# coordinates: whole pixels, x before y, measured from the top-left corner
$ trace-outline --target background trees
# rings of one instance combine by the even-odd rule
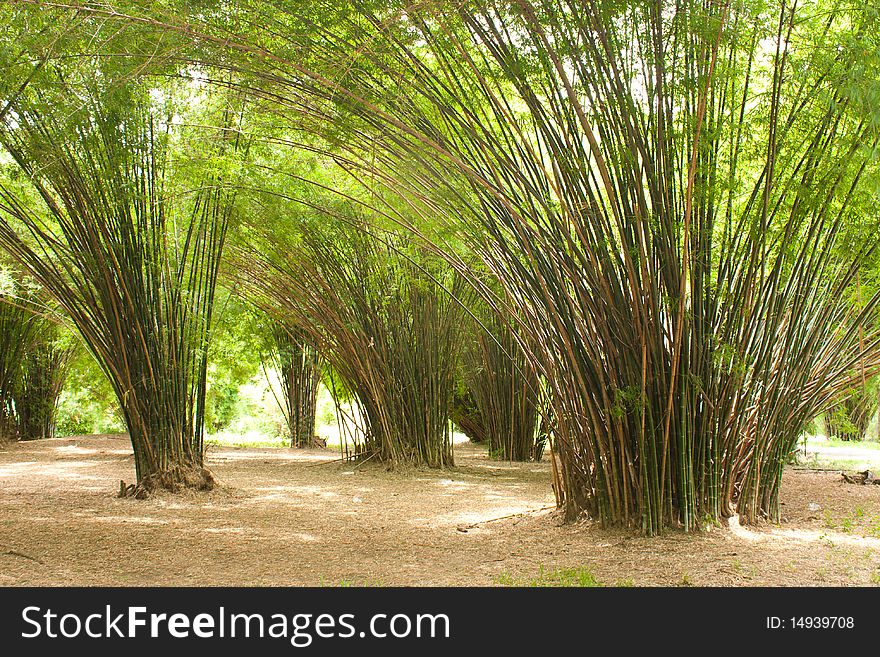
[[[362,423],[354,450],[357,457],[374,458],[392,465],[417,464],[439,467],[453,465],[449,415],[461,337],[462,311],[449,292],[460,291],[460,281],[449,270],[418,256],[390,237],[380,241],[369,236],[369,225],[338,224],[326,217],[320,228],[305,222],[298,231],[289,230],[286,240],[271,232],[238,258],[242,283],[252,291],[258,303],[306,337],[355,400]]]

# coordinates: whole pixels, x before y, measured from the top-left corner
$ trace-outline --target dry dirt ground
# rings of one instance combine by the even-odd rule
[[[482,449],[466,444],[457,446],[457,466],[454,470],[392,473],[368,463],[358,468],[336,461],[334,451],[218,448],[209,453],[209,464],[223,486],[213,492],[158,496],[145,501],[115,498],[120,479],[132,480],[132,453],[126,437],[90,436],[0,446],[0,585],[462,585],[527,584],[556,569],[583,568],[605,585],[868,585],[880,582],[880,486],[853,486],[831,472],[787,471],[783,491],[783,523],[755,528],[726,528],[692,534],[673,532],[649,540],[629,532],[603,530],[588,522],[561,525],[554,510],[547,463],[521,465],[490,461]]]

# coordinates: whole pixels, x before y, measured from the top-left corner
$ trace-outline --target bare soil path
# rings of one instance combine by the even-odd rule
[[[0,446],[0,585],[493,585],[502,582],[530,583],[544,570],[583,567],[604,584],[669,585],[868,585],[880,582],[880,486],[845,485],[836,473],[789,470],[783,483],[784,522],[755,528],[727,528],[692,534],[674,532],[649,540],[629,532],[603,530],[588,522],[561,525],[554,510],[547,463],[515,464],[491,461],[480,447],[458,444],[455,470],[390,472],[368,463],[358,468],[337,461],[334,451],[218,448],[210,451],[209,464],[223,486],[213,492],[158,496],[145,501],[115,498],[120,479],[131,481],[134,469],[130,446],[125,436],[88,436]]]

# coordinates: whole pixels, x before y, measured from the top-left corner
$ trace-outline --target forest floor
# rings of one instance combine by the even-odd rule
[[[222,486],[209,493],[163,494],[144,501],[116,498],[120,480],[131,481],[134,469],[130,445],[124,436],[88,436],[0,446],[0,585],[380,585],[450,585],[547,584],[588,574],[605,585],[867,585],[880,583],[880,487],[845,484],[838,473],[790,469],[784,475],[781,524],[745,528],[736,525],[689,534],[673,531],[649,540],[632,532],[603,530],[588,521],[562,525],[553,505],[548,463],[514,464],[489,460],[481,447],[457,444],[454,470],[390,472],[370,463],[357,467],[339,461],[332,450],[211,448],[208,462]]]

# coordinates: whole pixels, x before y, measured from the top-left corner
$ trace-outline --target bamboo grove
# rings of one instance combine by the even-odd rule
[[[215,13],[167,12],[130,2],[118,7],[38,2],[34,6],[82,21],[86,30],[125,25],[154,53],[126,52],[139,77],[175,61],[180,77],[192,76],[249,102],[263,122],[251,137],[271,147],[277,159],[259,161],[245,187],[251,192],[289,165],[285,157],[313,157],[345,174],[347,183],[336,186],[308,167],[292,175],[302,209],[318,217],[311,228],[292,212],[281,234],[266,232],[257,207],[236,253],[236,275],[256,304],[306,337],[355,401],[364,424],[358,453],[393,463],[452,464],[448,433],[466,306],[488,310],[486,342],[467,356],[495,380],[469,380],[469,411],[491,416],[473,424],[485,432],[493,421],[508,458],[537,457],[548,433],[557,499],[569,520],[586,513],[606,525],[633,526],[650,535],[672,526],[694,529],[736,514],[748,522],[777,517],[782,470],[806,424],[880,372],[877,294],[852,302],[862,269],[874,261],[877,235],[857,218],[876,211],[880,133],[880,29],[878,13],[856,2],[677,1],[461,0],[325,3],[304,1],[240,3]],[[175,275],[163,245],[133,237],[162,232],[164,206],[152,192],[160,182],[145,119],[129,138],[100,140],[92,159],[58,147],[51,165],[37,156],[50,148],[52,129],[16,100],[14,125],[6,118],[5,145],[36,184],[65,238],[56,238],[7,191],[2,209],[31,230],[29,238],[0,223],[0,243],[59,300],[113,380],[124,409],[133,397],[150,401],[125,412],[135,446],[169,432],[162,423],[194,416],[178,428],[186,458],[200,466],[200,378],[214,282],[228,218],[221,192],[201,192]],[[155,386],[135,391],[150,357],[140,352],[117,362],[134,340],[112,332],[117,324],[143,328],[139,341],[154,345],[176,396],[155,399]],[[105,221],[131,206],[150,230]],[[341,202],[353,207],[342,227],[324,210]],[[94,248],[128,229],[132,241],[109,251]],[[130,180],[134,184],[97,189],[93,179]],[[137,258],[147,247],[160,268],[144,267]],[[117,300],[117,283],[143,293]],[[142,462],[138,476],[168,465]],[[99,270],[80,251],[112,264]],[[94,112],[97,130],[115,131]],[[188,345],[165,359],[167,345]]]
[[[267,365],[278,373],[280,391],[280,395],[277,399],[286,424],[290,445],[294,447],[309,447],[314,443],[316,426],[316,409],[321,373],[317,352],[305,332],[279,321],[274,323],[271,336],[272,348],[267,359]]]
[[[460,232],[505,290],[500,309],[519,317],[536,369],[549,385],[563,506],[570,518],[584,511],[608,524],[634,524],[650,535],[673,523],[690,528],[737,513],[746,521],[776,516],[782,467],[803,427],[839,390],[851,387],[855,366],[878,338],[859,331],[877,308],[872,298],[854,318],[844,300],[864,254],[857,249],[845,259],[847,212],[879,140],[872,95],[846,83],[866,62],[861,39],[876,39],[875,16],[854,6],[833,5],[820,17],[787,3],[775,10],[745,3],[431,3],[385,8],[360,3],[304,30],[294,29],[302,17],[272,15],[281,37],[270,42],[250,33],[226,42],[256,79],[249,90],[279,103],[293,125],[326,137],[335,158],[365,185],[406,199],[410,212],[380,207],[411,226],[414,212],[460,227]]]
[[[491,456],[511,461],[540,461],[546,444],[550,421],[544,406],[544,396],[542,382],[510,325],[501,321],[488,309],[484,308],[485,321],[476,322],[462,352],[463,363],[460,390],[452,406],[456,422],[473,441],[486,443]]]
[[[16,281],[16,286],[0,294],[0,438],[26,440],[54,437],[58,400],[66,381],[69,366],[75,347],[63,339],[56,318],[50,316],[50,311],[22,281]]]
[[[10,437],[17,435],[14,398],[22,373],[21,365],[24,360],[24,355],[29,349],[32,343],[34,332],[31,314],[26,311],[8,295],[4,295],[5,298],[0,298],[0,437]]]

